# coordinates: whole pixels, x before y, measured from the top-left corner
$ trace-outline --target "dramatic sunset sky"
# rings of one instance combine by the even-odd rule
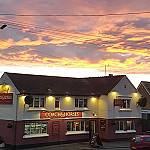
[[[133,84],[137,87],[140,81],[150,81],[150,0],[0,0],[0,26],[7,24],[6,28],[0,31],[0,77],[5,72],[35,74],[55,76],[81,77],[98,76],[105,76],[105,65],[106,67],[106,75],[111,74],[126,74]]]

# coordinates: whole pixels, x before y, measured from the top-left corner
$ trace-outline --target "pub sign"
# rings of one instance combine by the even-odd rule
[[[13,93],[0,93],[0,106],[1,104],[6,105],[12,105],[13,103]]]

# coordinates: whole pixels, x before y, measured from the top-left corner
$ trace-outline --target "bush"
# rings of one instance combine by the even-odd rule
[[[147,103],[147,99],[144,97],[142,97],[138,100],[137,105],[141,107],[145,107]]]

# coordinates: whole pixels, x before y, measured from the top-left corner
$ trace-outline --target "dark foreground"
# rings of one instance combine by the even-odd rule
[[[97,145],[96,144],[93,148],[88,145],[88,142],[75,143],[67,144],[56,145],[50,146],[39,147],[24,149],[20,149],[23,150],[79,150],[77,149],[82,150],[99,150],[104,149],[119,150],[130,150],[129,145],[129,141],[116,141],[114,142],[103,142],[103,147]],[[12,150],[10,149],[4,148],[0,148],[0,150]]]

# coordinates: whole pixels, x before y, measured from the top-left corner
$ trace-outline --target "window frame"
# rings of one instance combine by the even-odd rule
[[[24,134],[23,138],[27,138],[42,137],[49,136],[48,132],[47,134],[48,130],[48,122],[33,122],[29,123],[25,123],[24,126]],[[43,133],[43,128],[45,130]],[[46,126],[46,130],[45,128]],[[27,133],[28,132],[30,133]]]
[[[46,102],[46,97],[35,96],[34,98],[33,96],[33,103],[28,105],[30,106],[28,107],[33,108],[45,108]],[[35,102],[37,102],[38,105],[36,106]]]
[[[124,106],[120,106],[120,109],[131,109],[131,103],[132,97],[126,96],[117,96],[117,99],[122,99],[124,102]]]
[[[55,106],[56,109],[60,108],[60,97],[56,97],[55,100]],[[58,106],[56,106],[57,105],[58,103]]]
[[[115,133],[125,133],[132,132],[136,132],[135,129],[135,121],[133,120],[118,120],[120,121],[116,121],[116,129]],[[121,123],[123,123],[123,125],[121,128]],[[129,129],[128,127],[129,124]]]
[[[89,133],[89,121],[67,121],[67,129],[66,127],[67,130],[66,135],[75,134],[84,134]],[[88,128],[87,126],[88,124]]]
[[[75,98],[75,103],[74,104],[75,108],[88,108],[88,98]]]

